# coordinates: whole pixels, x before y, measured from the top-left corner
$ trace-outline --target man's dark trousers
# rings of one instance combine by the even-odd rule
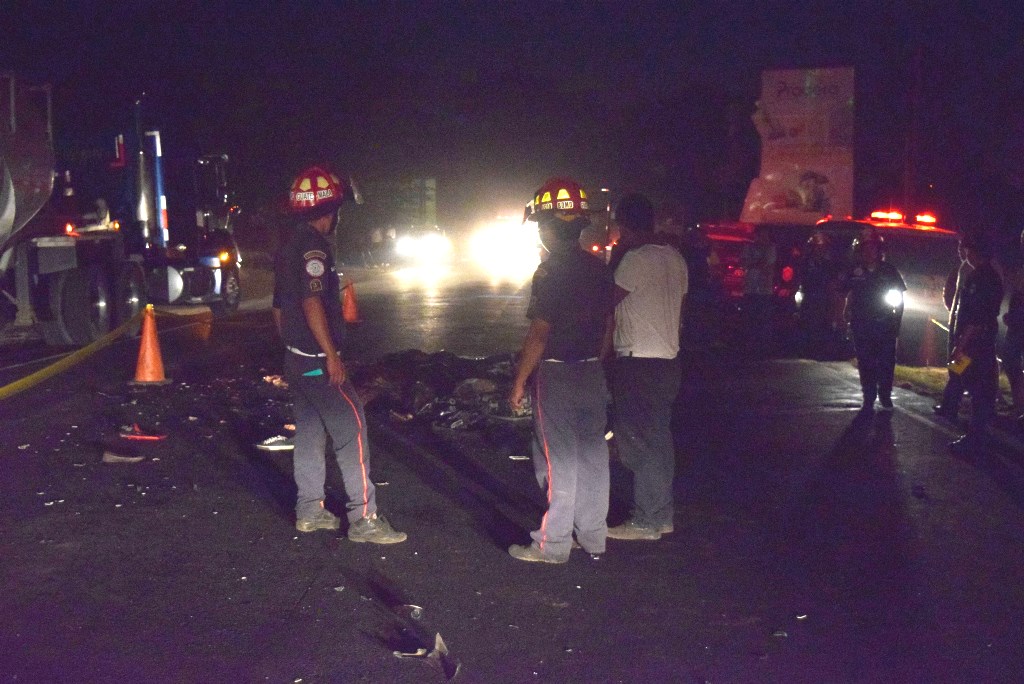
[[[681,384],[681,366],[679,360],[622,356],[616,360],[613,374],[614,432],[621,461],[634,474],[634,498],[631,519],[641,526],[660,527],[673,523],[673,485],[675,466],[675,452],[671,429],[672,409]]]

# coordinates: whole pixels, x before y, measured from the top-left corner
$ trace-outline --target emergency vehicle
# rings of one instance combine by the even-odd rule
[[[709,269],[714,290],[723,301],[739,304],[743,295],[744,268],[742,259],[745,245],[752,243],[756,231],[764,231],[777,250],[773,293],[776,299],[776,312],[780,329],[793,333],[800,324],[800,304],[802,300],[802,267],[812,235],[819,231],[824,235],[838,272],[844,271],[852,265],[852,241],[866,228],[875,228],[884,239],[885,259],[901,272],[908,287],[905,297],[899,356],[901,363],[941,365],[945,362],[948,314],[943,302],[943,288],[950,273],[960,266],[957,254],[958,233],[938,226],[934,215],[922,212],[909,219],[900,210],[875,211],[865,219],[826,217],[814,225],[786,224],[758,224],[735,222],[704,224],[697,226],[709,243]],[[839,301],[833,309],[841,315],[843,305]]]

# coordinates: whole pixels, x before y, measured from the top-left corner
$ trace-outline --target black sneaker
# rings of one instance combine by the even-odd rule
[[[881,411],[894,411],[894,406],[891,397],[881,397],[879,400]]]
[[[391,544],[403,542],[407,539],[407,533],[395,531],[385,518],[376,514],[361,518],[350,525],[347,535],[349,540],[360,543],[365,542],[380,544]]]

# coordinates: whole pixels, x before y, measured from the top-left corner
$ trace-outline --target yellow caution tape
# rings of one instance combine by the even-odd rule
[[[0,401],[30,388],[66,370],[111,344],[141,321],[144,312],[140,311],[130,319],[94,342],[72,353],[49,366],[19,380],[0,388]]]

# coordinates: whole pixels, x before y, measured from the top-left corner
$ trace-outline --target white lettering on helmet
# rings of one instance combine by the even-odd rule
[[[307,191],[303,192],[295,192],[294,197],[295,201],[313,201],[315,197],[314,193],[311,191]]]
[[[575,204],[573,200],[562,200],[557,203],[557,208],[561,210],[570,210],[574,208]]]

